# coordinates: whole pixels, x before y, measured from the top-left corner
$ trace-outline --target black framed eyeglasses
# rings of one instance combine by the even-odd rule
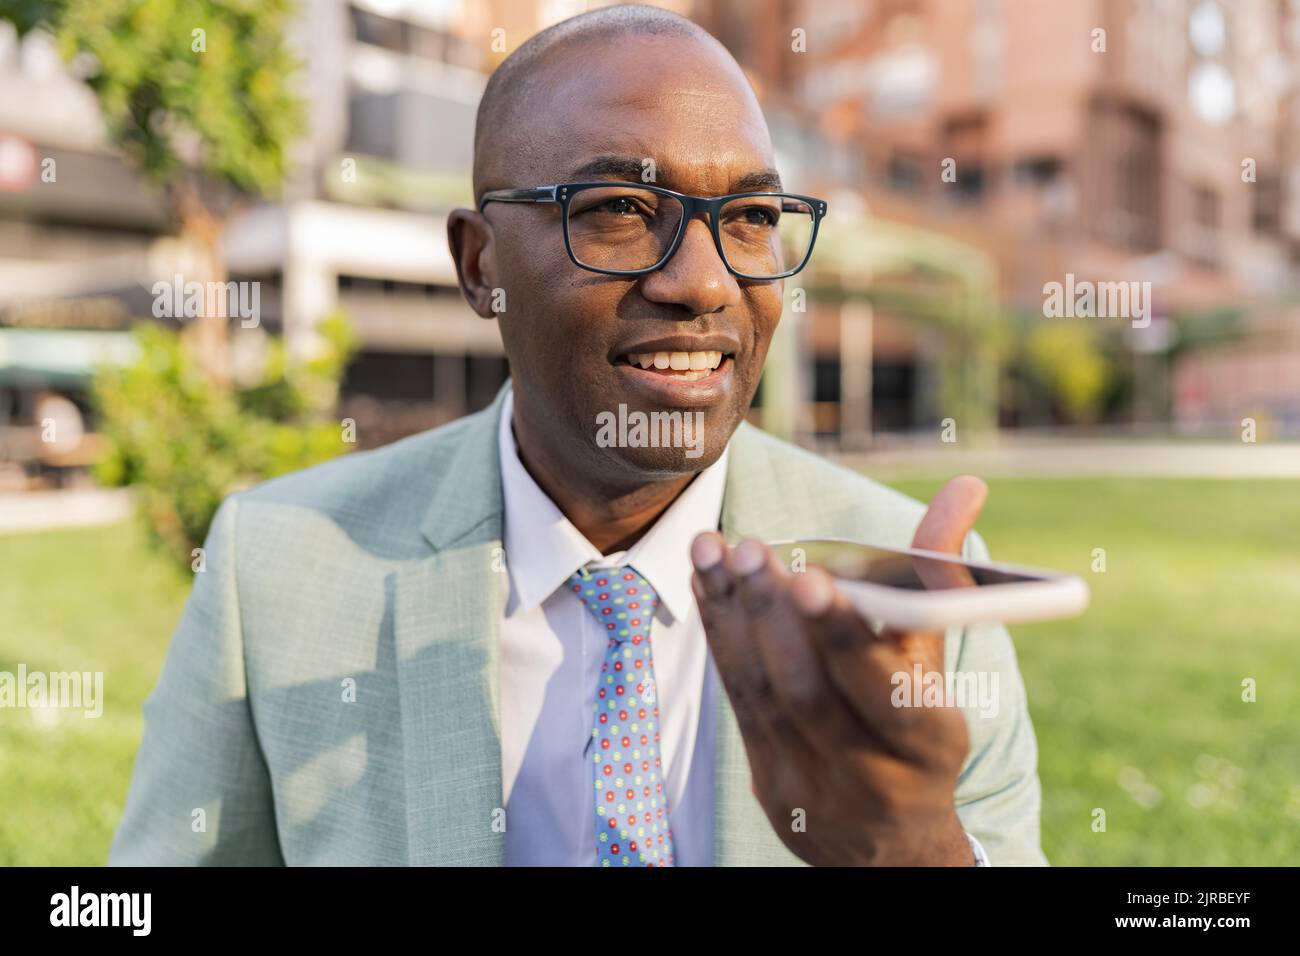
[[[731,273],[743,279],[774,280],[797,274],[809,261],[826,202],[813,197],[781,192],[745,192],[713,197],[692,196],[655,186],[612,181],[605,181],[486,191],[479,203],[480,213],[489,202],[559,203],[566,251],[575,265],[587,270],[608,275],[641,275],[660,269],[678,249],[690,221],[705,212],[719,256]]]

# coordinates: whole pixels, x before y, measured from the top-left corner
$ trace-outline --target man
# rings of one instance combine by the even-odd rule
[[[352,456],[229,498],[209,534],[207,556],[147,710],[145,735],[112,863],[704,865],[731,864],[1040,864],[1035,742],[1011,643],[1001,627],[939,635],[871,633],[822,572],[789,572],[760,540],[837,536],[986,555],[971,527],[985,495],[978,479],[954,479],[924,514],[920,504],[744,425],[783,300],[781,276],[800,266],[772,236],[826,211],[816,198],[783,197],[762,112],[738,65],[713,38],[688,21],[649,7],[619,7],[582,15],[534,36],[500,66],[484,94],[475,138],[474,186],[480,209],[453,212],[447,230],[462,289],[476,313],[499,321],[512,379],[488,410],[376,451]],[[990,673],[1002,691],[996,715],[891,706],[891,674],[923,668]],[[611,440],[611,415],[678,413],[677,441]],[[794,230],[787,238],[796,260],[812,235]]]

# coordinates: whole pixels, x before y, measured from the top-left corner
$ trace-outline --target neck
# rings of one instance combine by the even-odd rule
[[[576,472],[571,464],[566,468],[560,467],[541,442],[533,442],[527,428],[519,428],[516,416],[511,425],[521,462],[530,475],[577,530],[603,554],[626,550],[645,533],[690,483],[696,475],[688,473],[663,480],[626,487],[615,487]]]

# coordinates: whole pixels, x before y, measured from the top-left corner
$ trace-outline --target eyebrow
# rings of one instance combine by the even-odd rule
[[[767,190],[781,191],[783,188],[781,178],[777,171],[771,168],[744,174],[733,182],[731,191],[736,192]]]
[[[614,155],[600,155],[570,170],[570,180],[577,181],[590,177],[608,177],[635,182],[642,180],[643,160],[637,157]],[[780,174],[774,169],[768,168],[743,174],[732,181],[729,192],[742,192],[766,190],[779,191],[783,189]]]

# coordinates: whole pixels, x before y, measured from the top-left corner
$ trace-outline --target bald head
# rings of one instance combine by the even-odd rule
[[[497,320],[515,392],[513,422],[522,459],[547,490],[559,494],[561,474],[579,472],[597,495],[637,494],[659,481],[677,482],[717,461],[750,406],[783,302],[781,280],[757,280],[728,270],[708,218],[696,216],[678,229],[674,253],[648,273],[616,274],[591,271],[571,258],[565,230],[575,214],[569,203],[500,202],[448,214],[448,235],[462,289],[478,315]],[[653,219],[659,205],[624,194],[632,182],[701,198],[781,189],[767,124],[751,84],[726,48],[690,20],[647,6],[619,6],[579,15],[534,36],[508,57],[491,78],[480,107],[475,144],[474,188],[479,201],[487,190],[595,182],[610,195],[592,191],[577,213],[586,228],[604,229],[609,244]],[[596,438],[595,425],[610,409],[693,411],[705,446],[691,458],[671,442],[611,448]],[[657,352],[715,353],[715,371],[672,382],[626,357]],[[737,208],[742,222],[761,232],[765,218],[761,210]],[[672,224],[672,205],[665,202],[660,227]]]
[[[623,5],[598,9],[564,20],[532,36],[502,62],[490,78],[477,110],[474,147],[473,184],[476,203],[486,190],[519,185],[518,174],[538,153],[537,131],[546,125],[553,105],[553,83],[547,80],[552,69],[583,70],[583,63],[594,57],[618,61],[621,40],[643,38],[699,45],[707,48],[720,70],[748,85],[739,66],[719,41],[691,20],[660,8],[642,5]]]

